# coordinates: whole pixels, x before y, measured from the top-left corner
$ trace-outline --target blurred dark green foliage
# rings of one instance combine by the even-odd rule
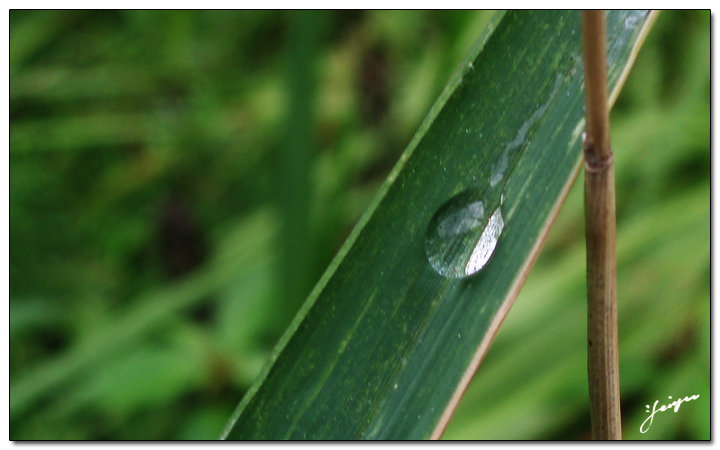
[[[11,439],[215,439],[281,333],[371,199],[442,88],[489,19],[491,12],[294,12],[12,11],[10,17],[10,321]],[[681,411],[698,417],[665,421],[665,432],[642,438],[709,438],[709,204],[709,54],[709,13],[670,12],[662,13],[614,110],[613,129],[616,150],[619,232],[637,222],[671,230],[678,211],[657,213],[664,202],[689,208],[700,204],[696,241],[676,243],[686,255],[642,259],[659,245],[635,232],[639,248],[627,265],[635,275],[638,261],[647,267],[627,284],[630,294],[668,305],[684,296],[672,318],[683,326],[666,335],[645,333],[652,345],[642,349],[657,365],[629,367],[628,420],[682,373],[694,382],[678,387],[704,394],[705,403],[685,405]],[[584,411],[583,376],[535,385],[512,380],[522,364],[493,365],[540,331],[533,324],[520,328],[513,311],[477,377],[499,370],[497,399],[470,391],[451,426],[447,437],[482,438],[582,438],[587,427],[576,415]],[[582,197],[575,188],[535,269],[548,284],[559,287],[570,278],[561,264],[569,253],[582,262]],[[523,410],[523,402],[513,397],[528,389],[572,400],[556,416],[520,429],[509,411]],[[552,297],[562,294],[562,312],[584,297],[584,285],[548,291]],[[662,325],[667,318],[636,306],[625,316],[633,328],[653,319]],[[687,275],[673,290],[657,289],[655,274],[674,269]],[[488,414],[508,426],[493,433],[481,430]],[[545,292],[532,277],[523,295]],[[562,339],[543,349],[548,356],[564,348]]]

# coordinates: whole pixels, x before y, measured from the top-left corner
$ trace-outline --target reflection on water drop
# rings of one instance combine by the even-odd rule
[[[457,211],[450,213],[441,219],[437,229],[437,234],[442,238],[451,238],[458,235],[466,233],[475,228],[481,225],[484,217],[484,207],[482,201],[476,201]]]
[[[431,219],[426,235],[425,248],[428,259],[432,267],[441,275],[452,278],[463,278],[477,273],[488,263],[496,247],[499,238],[503,230],[504,224],[500,205],[490,215],[486,208],[486,203],[481,200],[482,192],[478,189],[470,189],[455,196],[445,203]]]
[[[490,258],[497,244],[499,236],[502,232],[504,225],[501,209],[498,207],[494,212],[483,231],[465,267],[465,275],[468,276],[477,272],[483,268]]]

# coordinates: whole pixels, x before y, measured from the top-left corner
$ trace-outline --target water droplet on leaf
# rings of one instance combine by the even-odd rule
[[[504,226],[500,205],[492,205],[487,201],[483,202],[481,190],[473,188],[456,195],[439,208],[431,220],[426,235],[425,248],[427,257],[432,267],[441,275],[451,278],[463,278],[477,273],[488,263],[495,249]],[[486,210],[486,205],[496,206],[492,212]]]
[[[630,29],[634,28],[642,19],[644,19],[648,12],[640,10],[630,11],[626,17],[623,22],[625,28]]]

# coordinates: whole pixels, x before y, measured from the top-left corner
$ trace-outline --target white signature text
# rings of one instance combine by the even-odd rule
[[[654,417],[656,413],[672,409],[673,409],[676,414],[680,406],[683,402],[687,402],[699,398],[699,395],[693,395],[689,397],[679,398],[674,401],[665,405],[661,405],[658,409],[659,400],[656,400],[652,407],[652,412],[650,408],[650,405],[646,405],[646,412],[650,414],[645,421],[641,424],[640,429],[640,433],[646,433],[649,429],[652,424]],[[672,400],[671,395],[667,398]]]

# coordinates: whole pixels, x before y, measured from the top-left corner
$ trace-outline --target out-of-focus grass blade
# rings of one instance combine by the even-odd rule
[[[582,67],[579,14],[575,12],[514,12],[498,14],[429,114],[374,201],[304,305],[272,355],[270,363],[242,401],[222,436],[232,439],[421,439],[439,436],[512,303],[579,168],[583,122]],[[503,212],[505,228],[490,262],[478,275],[465,279],[448,279],[433,271],[425,255],[424,244],[428,224],[437,210],[454,195],[475,186],[485,186],[493,177],[506,147],[522,139],[524,151],[505,180]],[[608,13],[608,70],[611,91],[616,92],[650,21],[647,11],[615,11]]]
[[[72,102],[114,99],[133,96],[138,97],[151,95],[158,89],[162,88],[161,81],[153,79],[142,67],[127,64],[125,65],[111,65],[79,69],[74,69],[63,67],[47,67],[21,72],[13,77],[10,95],[13,101],[28,99],[37,101],[38,98],[45,102],[58,101]]]
[[[276,179],[274,185],[278,211],[281,217],[281,234],[287,240],[281,244],[277,270],[282,284],[278,297],[282,302],[277,309],[279,314],[285,314],[285,320],[278,320],[283,330],[312,287],[309,281],[313,272],[313,237],[310,232],[309,203],[311,196],[311,167],[316,153],[312,128],[315,112],[315,93],[316,89],[315,62],[317,57],[319,36],[327,18],[324,12],[312,11],[303,11],[294,16],[289,37],[286,59],[287,68],[286,73],[287,107],[284,138],[277,148]]]
[[[219,252],[211,263],[199,273],[172,287],[150,292],[137,302],[138,306],[126,312],[113,323],[103,327],[66,352],[31,370],[13,375],[10,393],[10,408],[12,417],[18,417],[50,391],[59,390],[74,382],[82,371],[101,361],[114,358],[115,353],[130,346],[146,333],[184,309],[219,291],[234,288],[234,294],[243,305],[225,303],[231,312],[243,307],[252,308],[252,302],[266,300],[268,295],[259,291],[267,285],[258,286],[257,281],[267,277],[263,274],[274,264],[269,249],[276,232],[276,220],[272,214],[264,210],[250,216],[230,231],[219,247],[227,250]],[[243,333],[225,331],[223,335],[226,345],[243,346]],[[239,317],[234,320],[234,326],[252,328],[252,324]],[[244,374],[253,371],[252,366],[246,370],[240,367],[237,373]]]
[[[36,11],[32,13],[31,20],[23,20],[22,16],[28,12],[17,11],[11,11],[12,30],[10,48],[11,71],[15,73],[40,50],[51,43],[66,29],[72,27],[77,20],[83,18],[83,14],[76,14],[66,11]]]

